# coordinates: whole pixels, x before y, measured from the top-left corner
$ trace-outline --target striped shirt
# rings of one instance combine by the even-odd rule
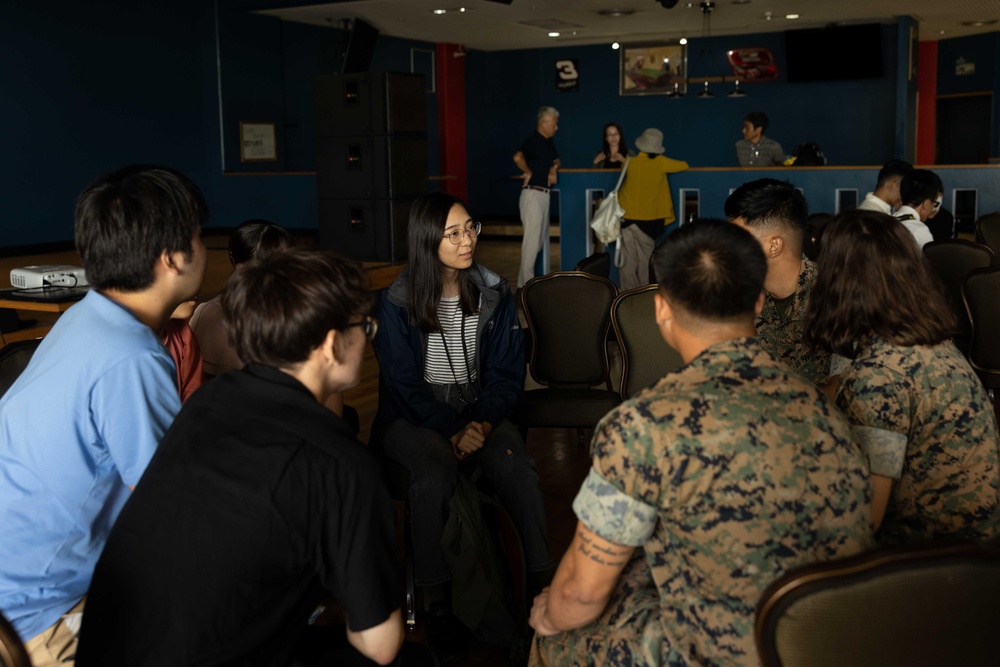
[[[442,328],[442,332],[432,332],[429,336],[426,362],[424,372],[424,380],[431,384],[466,384],[476,381],[475,353],[476,349],[476,335],[479,316],[478,313],[462,317],[459,296],[448,298],[442,298],[439,303],[438,318]],[[464,319],[464,346],[462,341],[463,321]]]

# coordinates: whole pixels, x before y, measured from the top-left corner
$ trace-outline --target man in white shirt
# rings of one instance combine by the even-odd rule
[[[914,169],[903,177],[900,184],[901,199],[903,203],[894,214],[913,235],[919,247],[934,240],[926,222],[937,214],[943,201],[943,185],[941,179],[932,170]]]
[[[913,169],[912,165],[902,160],[892,159],[885,163],[879,172],[875,191],[867,193],[866,197],[857,208],[861,210],[868,210],[891,214],[894,209],[899,209],[902,205],[900,193],[900,184],[903,177]]]

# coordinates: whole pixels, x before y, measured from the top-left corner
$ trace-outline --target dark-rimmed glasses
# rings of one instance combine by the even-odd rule
[[[369,315],[362,320],[355,322],[348,323],[345,328],[348,328],[356,326],[362,327],[364,335],[368,341],[372,341],[377,333],[378,325],[377,319]]]
[[[467,234],[472,239],[477,238],[481,231],[483,225],[479,222],[473,222],[471,227],[469,227],[463,230],[454,230],[444,234],[444,238],[448,239],[453,245],[459,245]]]

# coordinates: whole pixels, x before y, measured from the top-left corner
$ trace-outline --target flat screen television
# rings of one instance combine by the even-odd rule
[[[370,24],[357,17],[353,22],[353,26],[348,38],[347,48],[345,52],[344,63],[342,70],[343,74],[362,73],[369,71],[371,64],[377,39],[379,35],[379,30]]]
[[[787,78],[789,82],[799,82],[879,78],[883,76],[882,55],[882,27],[878,23],[788,31],[784,33]]]

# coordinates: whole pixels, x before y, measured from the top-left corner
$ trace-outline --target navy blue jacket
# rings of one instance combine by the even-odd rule
[[[404,271],[381,295],[378,315],[379,325],[374,345],[381,373],[379,419],[386,427],[400,417],[414,425],[432,429],[449,438],[468,424],[453,408],[436,400],[423,379],[428,337],[419,330],[410,313],[408,295],[408,273]],[[480,391],[476,407],[475,421],[488,422],[495,427],[511,410],[522,396],[526,373],[523,336],[510,289],[506,279],[474,263],[468,271],[481,297],[475,354],[477,375]]]

